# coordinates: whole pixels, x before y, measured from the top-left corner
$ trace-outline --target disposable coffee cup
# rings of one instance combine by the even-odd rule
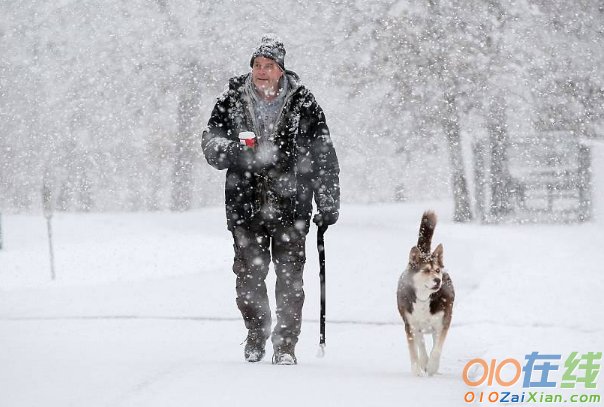
[[[253,132],[246,131],[244,132],[240,132],[238,138],[239,136],[240,144],[241,144],[248,147],[252,147],[252,149],[255,145],[255,133]]]

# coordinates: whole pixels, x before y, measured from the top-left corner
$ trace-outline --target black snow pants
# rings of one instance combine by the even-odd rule
[[[235,254],[233,268],[236,278],[237,305],[242,315],[247,329],[268,338],[271,328],[271,313],[265,280],[268,274],[271,254],[276,275],[276,312],[277,322],[272,333],[272,346],[277,347],[285,343],[296,344],[301,330],[302,309],[305,296],[303,288],[303,272],[305,261],[305,245],[306,231],[297,229],[292,225],[285,225],[277,221],[266,221],[256,215],[247,226],[236,226],[233,231]]]

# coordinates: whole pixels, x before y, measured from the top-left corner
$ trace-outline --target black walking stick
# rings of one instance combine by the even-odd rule
[[[320,337],[319,350],[317,356],[321,358],[325,355],[325,326],[326,304],[325,268],[325,257],[324,238],[324,234],[327,229],[327,226],[319,226],[317,234],[317,248],[319,253],[320,273],[319,271],[321,296],[320,303]]]

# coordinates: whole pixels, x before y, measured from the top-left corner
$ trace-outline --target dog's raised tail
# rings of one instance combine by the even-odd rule
[[[429,254],[431,251],[431,243],[435,227],[437,222],[437,217],[433,210],[428,210],[423,213],[422,219],[420,225],[419,235],[418,242],[417,246],[421,253],[425,254]]]

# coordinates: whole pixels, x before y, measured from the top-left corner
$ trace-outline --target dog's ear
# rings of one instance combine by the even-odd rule
[[[420,257],[420,252],[416,245],[411,250],[409,256],[409,264],[416,265],[420,264],[419,263]]]
[[[436,259],[437,262],[440,267],[444,267],[443,258],[443,248],[442,244],[439,244],[434,251],[432,255],[434,259]]]

